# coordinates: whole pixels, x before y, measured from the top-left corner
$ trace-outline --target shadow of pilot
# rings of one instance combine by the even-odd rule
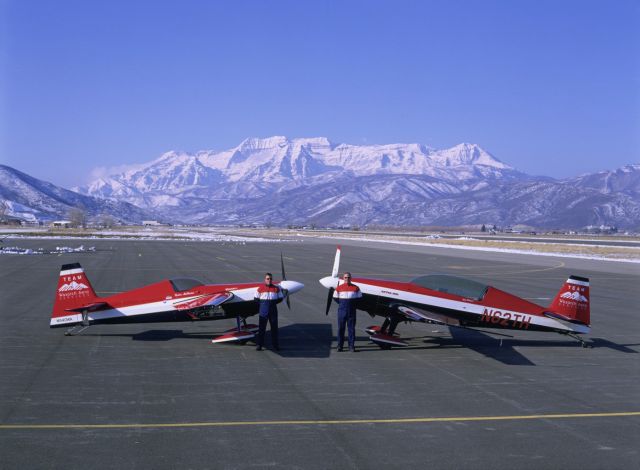
[[[263,348],[267,322],[269,322],[273,349],[279,351],[278,332],[278,317],[277,304],[284,300],[284,295],[280,287],[272,283],[273,277],[271,273],[265,273],[264,284],[258,287],[254,297],[259,303],[258,311],[259,313],[259,329],[257,337],[257,343],[256,350],[261,351]]]

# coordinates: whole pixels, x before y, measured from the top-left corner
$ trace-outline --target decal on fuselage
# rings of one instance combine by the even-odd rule
[[[583,303],[588,301],[588,299],[587,298],[576,291],[572,292],[566,292],[560,296],[563,299],[570,299],[576,301],[583,302]]]
[[[382,289],[380,292],[382,293],[380,294],[386,294],[390,295],[399,296],[399,293],[394,291],[390,291]]]
[[[529,329],[531,322],[531,316],[524,314],[494,309],[484,308],[480,321],[482,322],[509,328],[518,329]]]
[[[53,318],[51,321],[51,324],[62,324],[81,321],[82,318],[81,315],[69,315],[71,316]]]

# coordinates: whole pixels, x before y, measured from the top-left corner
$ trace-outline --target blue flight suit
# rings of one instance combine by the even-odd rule
[[[358,286],[354,284],[347,284],[346,282],[339,285],[335,290],[333,295],[334,301],[338,302],[338,350],[342,350],[344,345],[345,325],[348,331],[348,346],[351,351],[355,351],[355,340],[356,308],[358,299],[362,298],[362,294]]]
[[[273,284],[269,286],[267,284],[259,286],[254,297],[259,303],[258,311],[259,315],[259,329],[256,343],[259,348],[263,347],[267,321],[270,325],[273,349],[279,350],[278,331],[278,316],[277,305],[285,298],[281,288]]]

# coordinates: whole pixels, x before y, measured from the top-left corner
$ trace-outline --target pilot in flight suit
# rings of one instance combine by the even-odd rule
[[[351,273],[345,272],[343,276],[344,282],[338,285],[334,292],[333,297],[338,304],[338,352],[343,350],[345,331],[345,326],[347,326],[348,332],[348,344],[350,352],[355,352],[355,335],[356,313],[356,306],[358,299],[362,298],[362,294],[358,286],[351,283]]]
[[[278,332],[278,317],[277,304],[281,302],[285,298],[282,290],[279,286],[272,284],[272,273],[265,273],[265,283],[258,287],[254,298],[259,302],[259,329],[257,339],[257,345],[256,350],[260,351],[263,347],[267,321],[270,323],[270,327],[272,340],[272,345],[275,351],[279,351]]]

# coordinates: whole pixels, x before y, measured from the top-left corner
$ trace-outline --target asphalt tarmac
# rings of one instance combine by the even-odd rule
[[[84,244],[98,248],[95,253],[32,256],[0,255],[0,468],[362,468],[532,468],[640,468],[640,269],[638,264],[344,241],[341,267],[361,276],[406,280],[425,273],[444,272],[473,278],[547,305],[570,273],[591,278],[592,348],[586,349],[570,338],[554,334],[514,332],[514,338],[498,338],[478,331],[453,331],[432,325],[401,325],[398,330],[410,347],[383,351],[368,341],[362,328],[382,321],[358,315],[358,353],[335,352],[335,308],[325,317],[326,291],[317,280],[330,273],[335,248],[332,241],[308,240],[287,243],[237,244],[209,242],[10,240],[4,243],[34,248]],[[134,288],[169,277],[191,276],[210,283],[259,281],[266,270],[279,277],[280,251],[284,252],[288,279],[304,282],[305,289],[291,298],[292,310],[280,305],[281,351],[256,351],[252,345],[210,344],[212,336],[235,325],[233,321],[92,326],[78,337],[65,337],[64,330],[47,327],[61,264],[81,262],[97,292],[107,294]]]

